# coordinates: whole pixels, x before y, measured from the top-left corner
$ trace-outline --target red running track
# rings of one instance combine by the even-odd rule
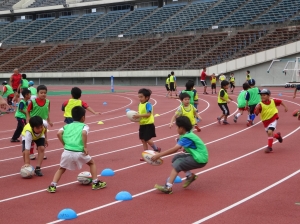
[[[290,112],[285,113],[283,108],[279,108],[279,118],[278,130],[285,136],[282,144],[274,143],[274,153],[264,154],[267,138],[262,125],[257,117],[255,126],[246,128],[246,115],[241,116],[236,124],[230,119],[231,124],[224,126],[216,123],[216,117],[221,114],[216,101],[216,95],[200,95],[199,111],[203,119],[200,124],[203,132],[197,133],[207,145],[209,152],[209,162],[205,168],[194,170],[200,176],[189,188],[183,189],[180,184],[174,184],[172,195],[165,195],[153,189],[154,183],[164,184],[170,172],[172,155],[165,158],[163,166],[155,167],[139,161],[142,149],[138,136],[138,124],[128,121],[125,114],[126,107],[137,111],[138,102],[137,93],[138,87],[118,87],[124,90],[131,90],[131,92],[123,93],[91,95],[83,95],[82,99],[95,109],[104,113],[98,116],[87,114],[86,122],[90,127],[88,148],[96,163],[98,172],[106,168],[115,169],[115,177],[99,177],[107,182],[107,188],[93,192],[90,186],[83,186],[77,183],[76,176],[80,171],[73,172],[67,171],[63,176],[55,194],[45,192],[58,166],[63,148],[56,138],[56,131],[63,126],[63,115],[60,110],[62,102],[69,96],[50,96],[51,106],[51,118],[54,124],[49,133],[49,146],[46,150],[48,159],[43,162],[43,177],[35,177],[28,180],[20,178],[19,171],[23,163],[20,144],[8,142],[16,125],[13,115],[9,114],[1,117],[0,143],[0,181],[1,191],[0,195],[1,223],[38,223],[61,222],[57,218],[58,212],[65,208],[73,208],[80,215],[72,223],[180,223],[255,223],[298,223],[300,206],[294,203],[300,201],[298,196],[299,174],[299,121],[290,115],[294,109],[300,108],[298,99],[292,100],[292,90],[279,88],[270,88],[275,98],[282,92],[281,99],[285,100]],[[153,87],[151,101],[155,105],[153,113],[161,115],[155,118],[157,137],[155,141],[164,151],[175,144],[174,139],[177,135],[175,126],[171,131],[167,125],[180,102],[165,97],[165,93],[162,87]],[[134,197],[132,201],[121,202],[115,201],[115,195],[120,191],[129,191]],[[229,106],[232,115],[236,110],[236,105],[232,102]],[[65,90],[71,87],[50,87],[51,90]],[[96,86],[83,86],[82,90],[93,90]],[[239,90],[231,96],[236,99]],[[96,124],[101,120],[103,125]],[[110,87],[100,87],[105,90]],[[104,100],[108,105],[103,105]],[[87,166],[82,170],[88,170]]]

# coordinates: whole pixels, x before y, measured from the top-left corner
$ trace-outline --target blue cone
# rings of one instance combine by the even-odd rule
[[[101,176],[114,176],[114,171],[111,169],[107,168],[105,169],[101,172]]]
[[[282,96],[282,93],[279,93],[278,96]]]
[[[69,220],[74,219],[78,217],[76,212],[73,210],[69,208],[68,208],[61,210],[58,215],[58,217],[57,215],[58,219]]]
[[[103,105],[107,105],[107,102],[103,102]]]
[[[120,192],[116,195],[115,199],[119,201],[125,201],[132,200],[132,195],[128,192],[126,191],[122,191]]]
[[[128,108],[126,109],[126,113],[131,110]]]
[[[182,183],[182,181],[180,177],[178,176],[177,176],[174,181],[174,183]],[[167,180],[168,183],[169,179],[169,177]]]

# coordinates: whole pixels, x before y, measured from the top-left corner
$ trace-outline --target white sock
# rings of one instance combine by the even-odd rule
[[[166,184],[167,188],[168,187],[170,188],[174,185],[168,182]]]
[[[51,185],[56,187],[57,185],[57,183],[55,182],[51,182]]]
[[[242,113],[237,113],[236,117],[239,117],[241,114]]]
[[[189,171],[186,171],[185,173],[187,178],[188,177],[189,177],[193,174]]]
[[[96,179],[92,181],[94,182],[92,183],[97,183],[98,181],[98,179]]]

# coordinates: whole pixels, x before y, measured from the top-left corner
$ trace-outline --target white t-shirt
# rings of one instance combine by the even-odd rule
[[[25,149],[29,150],[31,147],[32,140],[32,136],[30,132],[28,131],[26,131],[25,134],[25,136],[22,135],[22,141],[25,140]],[[43,124],[46,129],[48,128],[48,124],[46,120],[43,120]],[[41,138],[45,138],[45,135],[42,135]],[[39,134],[35,134],[35,136],[39,136]]]

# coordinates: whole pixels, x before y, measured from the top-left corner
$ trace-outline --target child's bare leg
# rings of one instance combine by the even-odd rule
[[[38,152],[37,167],[41,167],[42,161],[43,163],[44,155],[45,147],[44,146],[40,146],[37,148]]]
[[[90,166],[90,171],[92,175],[93,180],[96,180],[97,178],[97,173],[96,166],[92,158],[91,160],[86,164]]]
[[[154,151],[160,151],[160,148],[156,146],[152,140],[148,140],[146,143],[151,146]],[[147,146],[147,148],[148,148],[148,147]]]
[[[145,143],[145,141],[141,139],[141,141],[143,145],[144,150],[148,150],[148,146],[146,141]]]
[[[52,184],[55,186],[59,181],[62,175],[66,170],[65,168],[59,167],[59,168],[56,172],[53,179]]]

